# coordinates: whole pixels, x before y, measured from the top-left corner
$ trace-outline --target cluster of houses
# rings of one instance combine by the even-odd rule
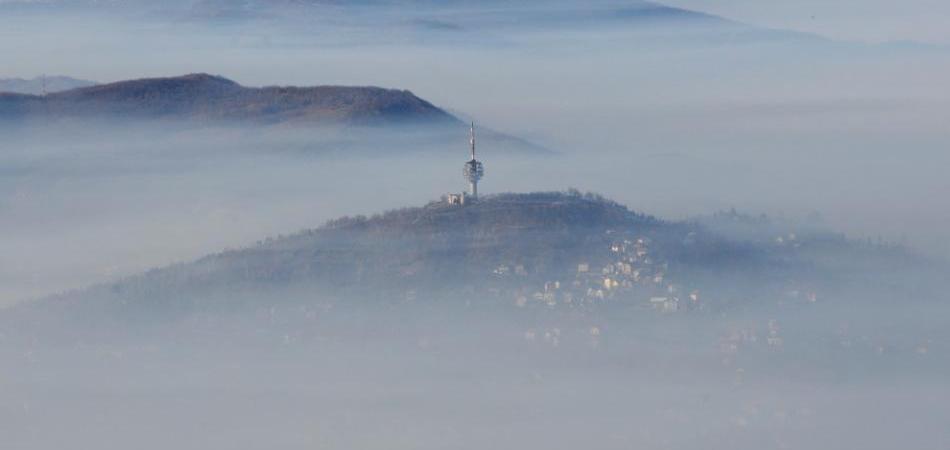
[[[673,313],[702,308],[699,290],[685,288],[673,282],[667,275],[669,267],[668,263],[662,262],[650,251],[650,239],[645,237],[619,239],[610,244],[608,257],[595,264],[590,261],[582,261],[576,264],[576,272],[569,279],[548,281],[534,289],[526,289],[516,295],[515,303],[519,308],[534,305],[572,308],[621,301],[634,305],[648,308],[664,313]],[[501,277],[527,274],[523,265],[500,265],[494,270],[494,274]]]

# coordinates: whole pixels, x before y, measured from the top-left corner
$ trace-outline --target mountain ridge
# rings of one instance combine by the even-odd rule
[[[368,86],[246,87],[224,77],[202,73],[174,77],[142,78],[73,89],[41,96],[21,94],[0,94],[0,120],[27,120],[35,118],[111,118],[176,119],[219,121],[245,121],[265,123],[377,124],[395,122],[417,122],[435,124],[456,124],[461,123],[449,114],[409,91]]]
[[[593,25],[615,27],[672,24],[676,23],[706,26],[725,26],[735,31],[740,28],[758,29],[711,13],[642,0],[623,2],[600,0],[589,2],[582,7],[559,1],[536,1],[512,2],[504,0],[481,2],[474,6],[471,2],[454,1],[436,2],[428,0],[374,0],[343,2],[331,0],[273,1],[251,0],[185,0],[160,3],[135,1],[103,2],[92,0],[53,0],[48,2],[0,1],[0,6],[13,10],[32,10],[41,11],[58,8],[86,13],[103,13],[116,12],[156,20],[188,21],[202,23],[237,23],[253,21],[305,25],[331,17],[347,26],[372,32],[382,26],[395,31],[438,31],[444,33],[465,33],[466,38],[478,40],[479,34],[467,33],[475,28],[490,35],[499,28],[516,26],[522,29],[581,28]],[[399,12],[397,19],[366,20],[366,13],[380,12],[384,16]]]
[[[889,300],[896,288],[875,281],[898,260],[906,272],[923,279],[931,275],[927,263],[898,248],[858,245],[840,234],[819,230],[784,233],[781,240],[742,241],[726,238],[697,222],[669,222],[635,211],[598,195],[570,191],[493,194],[463,207],[440,201],[374,215],[340,218],[313,229],[267,239],[247,247],[211,254],[193,261],[162,267],[109,283],[20,304],[0,314],[0,319],[25,324],[89,321],[90,329],[106,323],[121,327],[159,327],[199,314],[212,316],[279,305],[312,304],[389,305],[407,302],[474,302],[482,307],[521,307],[536,301],[554,308],[562,299],[549,300],[544,293],[555,287],[568,308],[630,307],[676,311],[721,311],[764,304],[861,292],[853,298]]]

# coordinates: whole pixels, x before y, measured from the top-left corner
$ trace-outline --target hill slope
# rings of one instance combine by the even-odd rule
[[[57,118],[102,118],[181,119],[196,121],[246,121],[262,123],[283,123],[322,124],[337,123],[368,124],[402,122],[418,122],[434,124],[458,123],[454,117],[409,92],[375,87],[347,87],[337,86],[248,88],[222,77],[205,74],[191,74],[178,77],[131,80],[69,90],[41,97],[28,95],[0,94],[0,120],[17,120],[46,117]]]
[[[804,232],[781,242],[751,242],[727,239],[697,223],[667,223],[594,195],[573,193],[499,194],[462,208],[435,201],[423,207],[402,209],[371,217],[344,218],[294,235],[263,241],[252,247],[211,255],[194,262],[158,269],[111,284],[22,305],[4,315],[15,327],[36,325],[49,331],[68,320],[71,329],[155,326],[200,314],[213,316],[280,305],[393,304],[425,302],[529,307],[534,304],[552,308],[647,308],[668,312],[711,311],[787,302],[808,302],[824,296],[866,300],[895,298],[895,293],[910,295],[915,282],[911,275],[926,279],[927,263],[897,248],[863,246],[849,242],[839,235],[820,231]],[[881,283],[884,274],[906,280],[907,284]],[[896,263],[904,273],[893,272]]]

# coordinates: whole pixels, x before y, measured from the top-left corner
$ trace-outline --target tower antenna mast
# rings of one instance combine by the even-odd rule
[[[471,160],[467,161],[463,168],[463,176],[469,181],[470,189],[469,195],[473,200],[477,200],[478,196],[478,183],[484,174],[484,168],[482,163],[476,160],[476,155],[475,153],[476,147],[475,143],[474,122],[472,122],[470,130],[470,138]]]
[[[470,134],[471,156],[471,160],[474,161],[476,160],[475,151],[476,150],[475,145],[475,144],[474,122],[471,123]]]

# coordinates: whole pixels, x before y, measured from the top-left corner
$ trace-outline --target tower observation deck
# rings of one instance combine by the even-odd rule
[[[470,185],[470,190],[469,194],[472,200],[477,200],[478,194],[478,182],[484,175],[484,168],[482,162],[476,160],[476,151],[474,127],[474,123],[471,124],[470,135],[471,159],[464,164],[463,170],[463,174]]]

